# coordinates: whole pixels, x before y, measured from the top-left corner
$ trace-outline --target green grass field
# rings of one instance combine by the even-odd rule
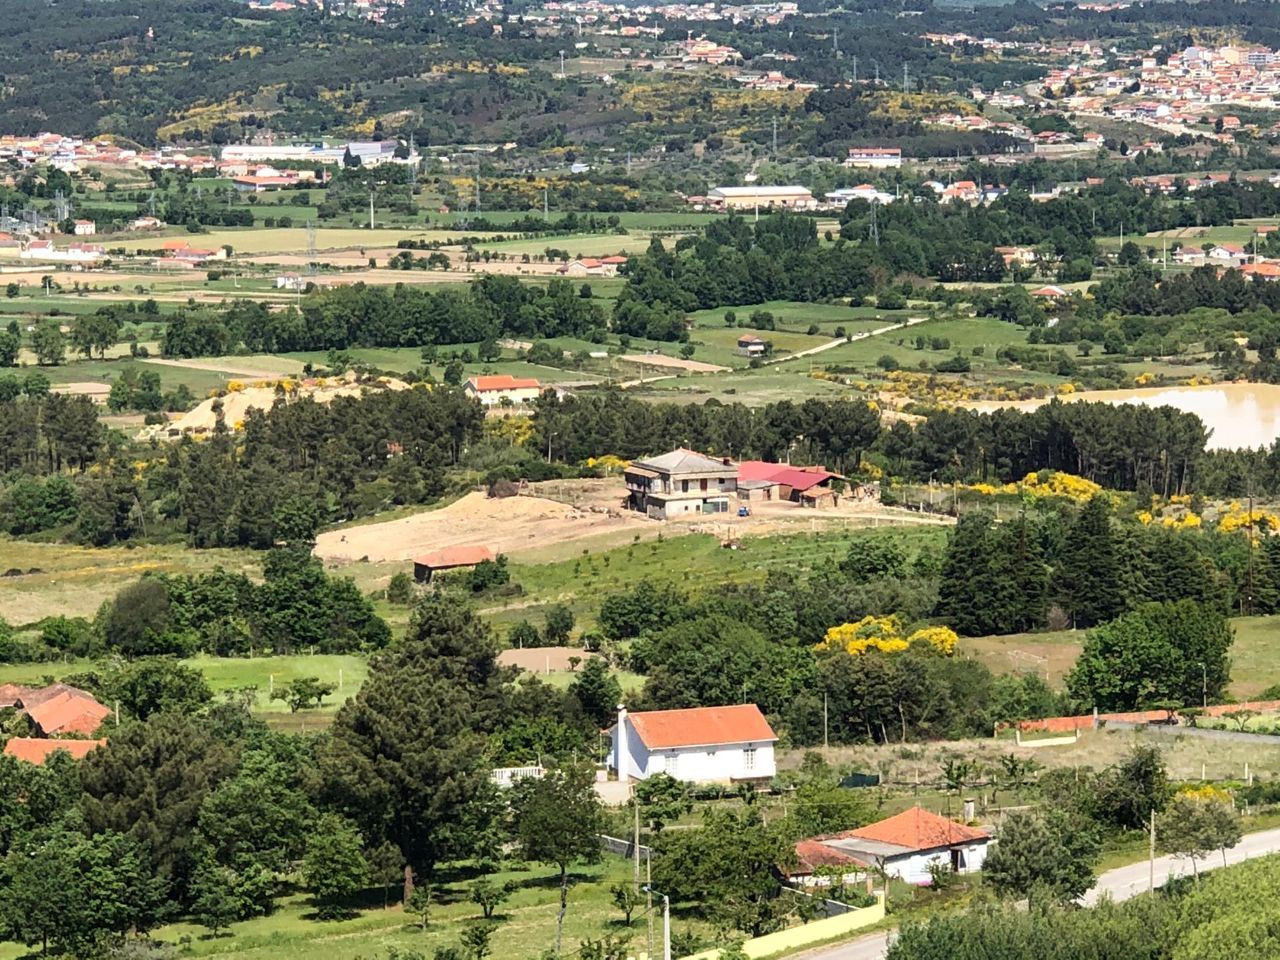
[[[972,318],[949,320],[933,320],[904,329],[846,344],[818,355],[823,363],[834,365],[849,365],[863,368],[874,366],[878,358],[886,355],[892,357],[905,369],[915,368],[923,359],[935,364],[961,352],[970,359],[975,370],[1000,366],[994,355],[1000,346],[1027,343],[1027,330],[1012,324],[990,318]],[[916,349],[917,337],[944,338],[950,342],[946,349]],[[972,356],[974,347],[983,347],[983,356]]]
[[[157,249],[165,239],[186,239],[192,247],[211,250],[229,244],[237,254],[264,254],[306,251],[308,244],[306,227],[299,226],[288,228],[221,228],[198,234],[175,235],[171,237],[155,235],[121,241],[118,245],[130,251]],[[338,228],[321,226],[316,229],[316,250],[394,247],[402,239],[450,241],[458,238],[451,231],[414,229],[378,229]]]
[[[792,301],[769,301],[758,305],[702,310],[690,314],[690,318],[696,328],[725,328],[724,315],[730,309],[737,317],[739,322],[749,322],[750,315],[758,310],[773,313],[778,330],[804,333],[810,325],[818,325],[823,336],[834,336],[834,327],[843,326],[850,333],[873,329],[904,320],[909,316],[920,315],[920,310],[879,310],[873,307],[852,307],[842,304],[803,303]]]
[[[976,657],[996,672],[1034,672],[1046,677],[1053,686],[1060,687],[1079,654],[1085,638],[1085,632],[1069,630],[962,639],[960,652]],[[1255,696],[1268,687],[1280,682],[1280,657],[1276,656],[1275,641],[1280,629],[1280,616],[1236,617],[1231,622],[1235,630],[1235,641],[1231,651],[1231,680],[1229,691],[1237,700]]]
[[[430,922],[425,932],[393,902],[399,897],[399,886],[370,888],[360,897],[357,915],[342,921],[316,920],[310,899],[302,893],[286,896],[272,915],[233,924],[228,933],[213,939],[204,928],[190,923],[171,924],[151,933],[153,938],[181,944],[183,956],[224,958],[228,960],[370,960],[393,948],[429,958],[438,947],[458,946],[463,928],[480,917],[479,908],[469,900],[470,871],[443,869],[434,886]],[[534,865],[522,868],[514,864],[491,877],[499,884],[511,881],[517,888],[510,900],[502,906],[491,945],[493,958],[536,958],[554,946],[558,891],[555,869]],[[564,929],[566,956],[575,951],[581,939],[630,933],[635,944],[647,941],[647,921],[635,917],[629,930],[620,925],[621,916],[610,903],[609,885],[632,876],[631,862],[609,855],[601,864],[574,868]],[[0,960],[15,960],[29,952],[14,943],[0,947]],[[675,922],[682,930],[692,923],[677,913]],[[699,933],[710,933],[699,924]],[[393,906],[383,907],[388,898]]]
[[[741,369],[728,373],[661,381],[628,390],[628,394],[650,401],[684,403],[702,403],[713,397],[723,403],[737,402],[752,406],[760,406],[782,400],[800,401],[812,397],[828,399],[851,394],[850,389],[840,384],[812,378],[807,375],[810,362],[818,369],[835,350],[786,364],[755,369]]]

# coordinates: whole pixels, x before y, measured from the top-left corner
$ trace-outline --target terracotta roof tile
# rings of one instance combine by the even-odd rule
[[[517,378],[510,375],[477,375],[469,378],[470,385],[477,391],[491,391],[521,389],[536,389],[540,387],[539,380],[531,378]]]
[[[58,733],[78,733],[87,734],[95,732],[103,721],[111,714],[112,710],[81,691],[61,693],[50,699],[32,706],[27,706],[27,713],[39,731],[47,735]]]
[[[755,703],[716,707],[708,707],[633,713],[627,715],[635,731],[649,749],[718,745],[751,742],[774,742],[778,738]]]
[[[106,744],[106,739],[86,740],[64,740],[14,737],[7,742],[4,749],[5,754],[36,765],[43,765],[51,754],[63,749],[75,760],[83,759],[90,751]]]
[[[486,560],[491,561],[495,559],[495,555],[490,548],[480,545],[459,545],[446,548],[415,558],[413,563],[435,569],[464,566],[472,566]]]
[[[915,850],[925,850],[973,841],[990,839],[990,835],[984,831],[955,822],[917,806],[889,818],[840,835],[844,837],[882,842]]]

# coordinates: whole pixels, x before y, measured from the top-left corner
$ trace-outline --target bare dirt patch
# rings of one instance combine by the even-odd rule
[[[111,389],[111,383],[91,381],[75,381],[56,385],[51,388],[54,392],[73,395],[88,396],[96,403],[105,403]]]
[[[258,366],[250,364],[238,364],[234,361],[149,358],[143,361],[150,364],[216,372],[256,379],[277,379],[299,375],[303,367],[302,362],[289,360],[285,358],[273,358],[271,363]]]
[[[731,368],[688,359],[675,358],[657,354],[632,354],[620,356],[620,360],[644,366],[658,367],[696,373],[715,373],[727,371]]]
[[[473,492],[445,507],[394,520],[330,531],[320,534],[315,552],[322,559],[340,562],[367,560],[372,563],[406,561],[418,555],[451,546],[483,545],[498,553],[516,556],[549,546],[610,533],[658,530],[654,522],[615,508],[593,504],[578,506],[539,496],[522,496],[492,499],[482,492]]]
[[[574,647],[546,647],[540,648],[509,649],[500,652],[497,659],[500,665],[511,666],[537,674],[571,671],[570,657],[583,661],[596,655]]]

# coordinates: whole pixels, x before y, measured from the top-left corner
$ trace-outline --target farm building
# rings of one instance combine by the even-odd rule
[[[529,378],[519,378],[504,374],[502,375],[478,375],[469,377],[463,390],[468,396],[477,398],[484,406],[501,405],[517,405],[535,400],[541,392],[541,385],[537,379]]]
[[[778,738],[755,703],[738,705],[629,713],[624,707],[619,707],[616,725],[611,730],[611,768],[616,771],[619,780],[641,780],[662,773],[686,782],[702,783],[768,780],[775,775],[774,745]]]
[[[448,547],[413,559],[415,581],[422,583],[430,582],[435,573],[455,569],[474,567],[484,561],[495,561],[495,555],[488,547],[476,545],[472,546],[462,545]]]
[[[738,496],[740,500],[794,502],[806,507],[835,506],[839,497],[835,484],[844,482],[844,478],[821,467],[799,467],[763,461],[744,461],[738,465]]]
[[[753,186],[717,187],[707,193],[706,202],[714,208],[728,210],[749,210],[761,208],[812,209],[817,205],[810,189],[800,186]]]
[[[87,735],[95,732],[112,711],[87,692],[62,683],[55,683],[41,688],[30,688],[12,684],[0,685],[0,709],[11,708],[26,716],[37,733],[44,737],[67,734]]]

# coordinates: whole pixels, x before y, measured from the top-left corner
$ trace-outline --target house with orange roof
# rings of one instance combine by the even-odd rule
[[[776,774],[774,747],[778,738],[756,704],[735,705],[628,713],[625,707],[619,707],[616,724],[610,729],[611,745],[610,765],[621,781],[639,781],[662,773],[690,783],[723,783],[769,780]]]
[[[861,868],[879,871],[912,884],[927,885],[931,882],[930,867],[944,866],[959,874],[972,873],[982,868],[992,836],[984,830],[954,821],[916,806],[899,814],[866,826],[805,841],[805,859],[812,863],[846,865],[851,872]],[[831,853],[816,850],[820,846]]]
[[[92,739],[86,740],[13,737],[4,745],[4,754],[35,765],[43,765],[56,751],[63,751],[76,760],[82,759],[91,752],[106,743],[106,739]]]
[[[562,264],[556,271],[562,275],[572,277],[595,276],[616,276],[619,267],[627,262],[627,258],[623,256],[612,256],[601,258],[580,258]]]
[[[467,396],[476,398],[485,406],[503,405],[508,406],[532,402],[541,394],[542,388],[538,380],[533,378],[519,378],[509,375],[477,375],[469,377],[464,387]]]

